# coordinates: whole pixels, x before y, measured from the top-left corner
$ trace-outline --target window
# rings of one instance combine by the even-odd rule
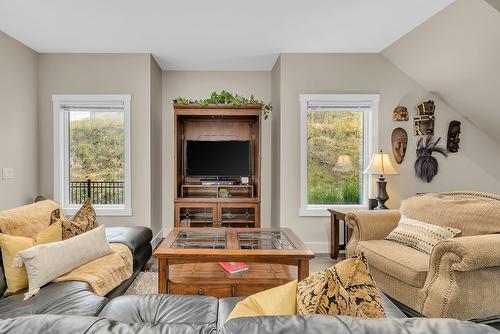
[[[300,216],[318,216],[329,215],[325,208],[336,207],[366,207],[368,203],[368,196],[370,186],[368,176],[363,173],[372,153],[377,146],[376,125],[378,110],[379,95],[369,94],[310,94],[300,95],[301,109],[301,199]]]
[[[76,212],[87,197],[91,198],[97,213],[101,215],[131,215],[130,158],[130,95],[53,95],[54,125],[54,197],[63,207],[66,213],[72,214]]]

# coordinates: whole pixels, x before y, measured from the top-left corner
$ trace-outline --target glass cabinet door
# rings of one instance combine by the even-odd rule
[[[259,227],[259,217],[260,213],[257,205],[251,204],[219,204],[220,209],[219,212],[220,218],[219,223],[221,227]]]
[[[193,204],[186,203],[182,204],[176,204],[176,227],[210,227],[214,226],[214,222],[217,221],[216,212],[216,205],[212,204]]]

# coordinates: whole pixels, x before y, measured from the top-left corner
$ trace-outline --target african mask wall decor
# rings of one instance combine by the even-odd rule
[[[416,151],[417,159],[415,163],[415,171],[417,176],[428,183],[432,181],[433,177],[438,174],[438,162],[436,158],[432,156],[432,153],[436,152],[441,154],[447,156],[446,149],[437,146],[441,138],[440,136],[436,141],[433,136],[429,135],[424,142],[424,138],[420,138],[418,142]]]
[[[393,121],[408,121],[409,118],[408,111],[407,107],[403,106],[398,106],[394,109],[393,114]]]
[[[455,120],[450,122],[448,130],[447,141],[447,150],[452,153],[454,153],[458,152],[459,148],[459,144],[460,140],[459,136],[461,132],[461,122]]]
[[[434,135],[434,122],[435,116],[434,118],[435,105],[433,101],[429,100],[430,101],[423,102],[416,106],[417,112],[416,116],[414,118],[414,135]]]
[[[402,128],[397,128],[393,130],[391,137],[392,149],[395,160],[397,164],[401,164],[404,159],[407,147],[408,137],[407,131]]]

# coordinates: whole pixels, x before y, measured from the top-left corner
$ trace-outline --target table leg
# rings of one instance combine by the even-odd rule
[[[167,294],[168,292],[169,270],[168,259],[164,258],[159,258],[158,261],[158,293],[161,294]]]
[[[298,281],[302,280],[309,276],[309,260],[299,260],[298,271]]]
[[[331,213],[331,218],[331,246],[330,255],[332,259],[337,259],[337,258],[339,254],[339,221],[337,218],[336,214]]]

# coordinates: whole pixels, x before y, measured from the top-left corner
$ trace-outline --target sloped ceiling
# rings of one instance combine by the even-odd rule
[[[428,90],[440,97],[460,114],[469,120],[494,140],[500,144],[500,104],[499,100],[500,90],[500,0],[458,0],[431,18],[384,50],[381,54]]]

